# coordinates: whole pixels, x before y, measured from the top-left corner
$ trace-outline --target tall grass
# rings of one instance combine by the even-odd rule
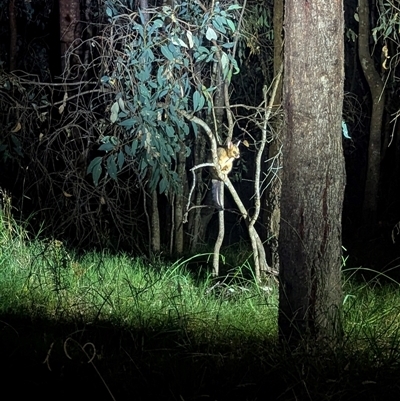
[[[217,281],[202,272],[189,271],[186,267],[188,261],[182,260],[172,264],[154,263],[143,258],[133,258],[125,254],[113,255],[103,252],[88,252],[82,256],[66,248],[59,240],[41,240],[29,237],[26,230],[12,220],[11,216],[0,212],[0,313],[21,312],[32,315],[43,315],[56,320],[80,320],[89,321],[104,320],[132,327],[184,328],[192,333],[209,333],[205,336],[259,336],[276,336],[277,330],[278,293],[276,285],[266,286],[258,285],[249,273],[249,279],[244,279],[244,270],[252,271],[247,264],[237,267],[229,281]],[[344,325],[347,337],[357,342],[371,337],[376,342],[397,340],[400,327],[400,285],[380,272],[375,279],[368,282],[355,280],[361,270],[347,268],[345,272],[343,309]],[[383,285],[381,278],[390,282]]]
[[[277,306],[277,288],[259,287],[252,279],[227,283],[214,281],[211,277],[189,272],[184,261],[164,265],[159,263],[152,267],[150,261],[140,258],[132,258],[127,255],[111,255],[107,253],[92,252],[79,256],[56,240],[24,239],[23,230],[10,232],[4,229],[4,220],[0,229],[1,234],[0,247],[0,313],[10,312],[49,317],[55,321],[64,320],[107,321],[120,325],[138,328],[156,328],[162,330],[184,329],[188,334],[200,337],[227,337],[231,339],[244,336],[261,337],[276,332]]]
[[[378,273],[373,280],[362,280],[362,269],[344,269],[342,318],[344,332],[343,341],[325,349],[287,349],[277,342],[278,291],[276,283],[268,286],[258,284],[251,274],[251,268],[246,262],[232,270],[227,280],[216,280],[200,271],[187,270],[187,264],[194,260],[181,260],[171,264],[139,258],[133,258],[126,254],[112,255],[106,252],[88,252],[80,256],[56,239],[43,240],[29,237],[23,226],[15,224],[10,217],[0,213],[0,316],[13,315],[35,317],[62,324],[70,322],[81,328],[108,326],[127,329],[129,339],[97,338],[97,342],[119,347],[114,343],[120,341],[123,352],[116,362],[110,357],[102,367],[104,373],[114,362],[119,364],[113,368],[120,370],[122,388],[127,385],[124,374],[137,377],[131,386],[154,386],[154,392],[161,396],[161,382],[175,394],[171,399],[187,399],[176,394],[189,394],[194,399],[192,388],[196,388],[198,398],[211,394],[216,399],[259,399],[264,393],[264,387],[250,387],[252,396],[235,398],[235,394],[249,394],[247,387],[259,382],[270,385],[271,399],[289,400],[294,399],[334,400],[339,399],[356,399],[361,394],[363,399],[380,400],[400,391],[396,378],[400,371],[400,285],[386,274]],[[140,348],[145,357],[140,366],[137,351],[142,332],[152,336],[152,345]],[[69,359],[70,351],[63,351],[77,340],[68,334],[60,352]],[[155,371],[163,371],[166,379],[152,379],[155,365]],[[110,385],[115,379],[114,371],[103,379]],[[88,344],[96,343],[91,335],[89,343],[83,343],[80,348],[86,352]],[[143,369],[149,369],[149,376],[143,375]],[[119,356],[119,351],[112,350],[110,354]],[[89,357],[91,363],[101,364]]]

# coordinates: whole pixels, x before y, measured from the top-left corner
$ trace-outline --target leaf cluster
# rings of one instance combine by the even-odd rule
[[[197,124],[185,121],[179,111],[182,110],[191,113],[206,109],[210,112],[215,88],[210,85],[207,79],[214,64],[219,65],[224,79],[230,80],[233,72],[237,73],[239,69],[231,52],[235,30],[235,15],[238,5],[227,5],[224,10],[219,3],[205,13],[197,3],[182,3],[173,8],[165,6],[147,11],[152,13],[149,19],[141,12],[134,14],[121,14],[121,10],[111,2],[106,2],[106,10],[110,23],[110,33],[114,47],[112,65],[112,69],[102,76],[101,82],[106,89],[115,91],[115,98],[109,109],[110,122],[120,127],[120,136],[107,136],[102,138],[99,150],[105,153],[94,158],[87,168],[87,173],[92,174],[94,182],[97,186],[104,170],[111,178],[116,180],[119,173],[126,164],[134,164],[142,180],[148,179],[151,191],[158,187],[160,193],[177,190],[179,186],[179,178],[174,169],[178,153],[183,149],[186,157],[190,155],[190,149],[187,145],[189,136],[193,133],[196,139],[198,132]]]

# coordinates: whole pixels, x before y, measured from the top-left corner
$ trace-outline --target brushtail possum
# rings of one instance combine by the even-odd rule
[[[218,147],[217,150],[218,163],[220,168],[223,175],[225,180],[231,171],[233,167],[233,162],[240,157],[239,142],[236,144],[231,143],[233,142],[228,142],[225,147]],[[223,182],[219,178],[218,179],[214,171],[214,175],[212,181],[212,193],[214,201],[218,207],[223,208],[223,199],[221,199],[221,187],[223,186]]]

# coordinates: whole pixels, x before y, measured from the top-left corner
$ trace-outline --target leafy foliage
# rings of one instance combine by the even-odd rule
[[[197,3],[183,3],[172,8],[165,6],[151,11],[153,14],[147,23],[143,13],[124,15],[123,10],[109,0],[106,4],[106,13],[112,25],[113,44],[118,50],[113,61],[113,69],[101,78],[102,85],[115,90],[115,99],[110,108],[110,121],[124,128],[122,138],[107,136],[101,139],[102,143],[98,150],[106,152],[106,156],[98,156],[92,160],[86,171],[93,176],[94,184],[98,184],[104,169],[111,178],[117,180],[118,174],[126,163],[135,160],[142,180],[150,175],[150,189],[158,188],[160,193],[179,189],[179,178],[173,167],[182,144],[186,143],[191,131],[189,124],[178,111],[197,112],[212,107],[212,98],[215,88],[206,85],[205,79],[212,65],[217,62],[225,79],[230,80],[233,73],[240,71],[230,50],[233,46],[232,38],[235,31],[235,12],[240,6],[228,4],[224,10],[218,2],[213,9],[205,13]],[[186,158],[190,153],[190,148],[186,146]],[[193,125],[193,133],[197,133],[199,129]]]

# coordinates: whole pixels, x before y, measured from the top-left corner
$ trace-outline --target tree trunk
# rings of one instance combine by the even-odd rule
[[[15,4],[15,0],[9,0],[9,24],[10,34],[9,57],[9,71],[11,72],[15,70],[17,65],[16,60],[17,62],[17,26],[16,19]]]
[[[204,192],[208,191],[202,180],[202,170],[197,168],[195,175],[196,188],[195,189],[194,204],[195,208],[192,213],[189,214],[189,234],[191,239],[189,248],[191,253],[197,253],[200,246],[204,246],[207,226],[212,217],[213,212],[212,208],[202,207],[203,202],[205,198]],[[206,140],[204,136],[200,135],[196,140],[194,157],[195,165],[200,164],[207,160],[206,144]]]
[[[381,154],[381,136],[382,122],[385,102],[383,90],[384,90],[383,83],[379,74],[375,68],[374,63],[369,50],[369,38],[370,34],[369,21],[369,7],[368,0],[359,0],[358,14],[359,20],[358,53],[363,71],[371,92],[372,102],[372,109],[369,138],[366,182],[364,195],[363,212],[364,220],[373,223],[376,221],[378,204],[378,196],[380,172]]]
[[[158,195],[156,190],[151,191],[151,249],[153,253],[157,254],[161,251],[160,226],[160,222],[158,204]]]
[[[279,243],[280,269],[279,326],[281,337],[295,342],[300,338],[311,335],[313,339],[333,338],[340,331],[338,315],[341,304],[341,221],[345,176],[341,131],[344,74],[343,67],[344,63],[343,6],[342,1],[310,0],[306,1],[286,0],[285,5],[284,100],[285,128],[283,143],[284,162],[281,203],[281,222]]]
[[[175,239],[174,246],[175,254],[178,256],[182,255],[184,247],[184,230],[183,224],[184,210],[186,202],[185,199],[187,185],[186,178],[186,158],[185,153],[186,151],[185,146],[182,142],[180,151],[177,157],[177,172],[182,184],[181,191],[178,191],[175,195],[175,209],[174,213]]]
[[[62,61],[62,71],[64,72],[67,62],[66,55],[67,51],[73,44],[75,40],[81,38],[81,33],[79,28],[80,14],[80,0],[60,0],[59,3],[60,32],[61,51]]]

